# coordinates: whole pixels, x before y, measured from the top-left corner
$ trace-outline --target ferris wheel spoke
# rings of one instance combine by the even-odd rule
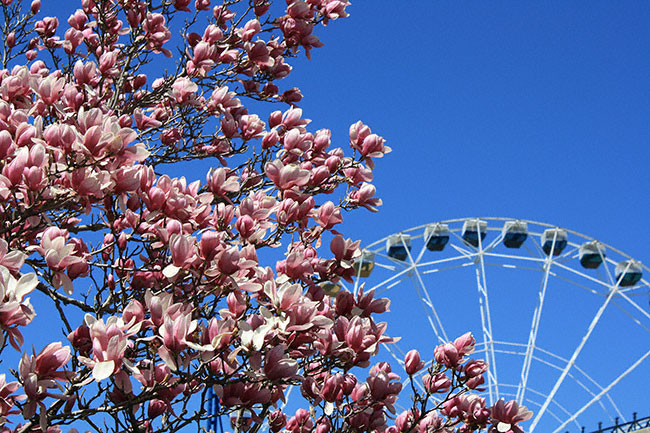
[[[574,258],[574,254],[579,251],[579,247],[573,247],[564,253],[555,258],[555,262],[558,263],[562,263]]]
[[[468,260],[473,261],[477,254],[476,252],[472,252],[456,245],[452,243],[451,247],[457,251],[463,257],[467,259]]]
[[[468,262],[464,262],[456,265],[437,268],[431,269],[426,270],[421,272],[422,275],[425,275],[443,271],[453,270],[454,269],[458,269],[470,266],[474,265],[473,264]]]
[[[423,236],[423,238],[424,242],[423,242],[419,252],[415,261],[416,263],[420,263],[421,260],[427,250],[426,238],[425,240]]]
[[[583,278],[594,283],[607,288],[611,289],[614,283],[610,283],[606,282],[582,272],[565,265],[566,264],[558,263],[556,261],[555,265],[560,268],[568,272],[570,272]],[[572,283],[572,282],[565,278],[565,281]]]
[[[476,252],[452,243],[453,244],[450,244],[456,251],[464,255],[465,257],[470,258],[476,255]],[[451,233],[461,245],[467,245],[464,239],[456,233],[452,231]]]
[[[612,298],[616,292],[616,290],[612,290],[596,314],[589,326],[586,333],[575,350],[572,356],[562,372],[534,420],[530,427],[530,432],[532,433],[535,427],[538,423],[551,400],[553,399],[559,388],[561,386],[569,371],[575,363],[576,360],[592,333],[594,329]]]
[[[483,253],[481,236],[479,236],[478,255],[479,260],[476,264],[476,277],[477,287],[479,294],[479,304],[484,345],[488,361],[488,388],[490,403],[492,406],[499,398],[499,392],[497,374],[497,369],[494,346],[494,340],[492,330],[487,283],[486,278],[484,258]]]
[[[557,428],[553,433],[557,433],[563,429],[567,424],[574,420],[580,415],[594,403],[599,400],[607,393],[626,376],[640,365],[644,360],[650,356],[650,351],[648,351],[619,376],[615,379],[606,387],[602,389],[600,393],[593,398],[581,408],[573,414],[574,415]]]
[[[519,386],[517,390],[517,400],[520,405],[522,403],[526,389],[531,365],[533,357],[533,353],[535,349],[537,336],[548,283],[550,271],[553,260],[551,256],[548,256],[544,265],[544,271],[538,294],[537,304],[533,313],[532,322],[522,368]]]
[[[514,260],[529,261],[535,262],[543,264],[546,260],[546,257],[528,257],[520,256],[509,254],[498,253],[492,252],[485,252],[486,257],[487,256]]]
[[[503,233],[499,233],[488,245],[481,249],[485,254],[489,252],[502,242],[504,236]]]
[[[449,341],[447,334],[434,306],[433,302],[425,285],[421,275],[418,269],[417,263],[414,261],[409,248],[404,244],[415,278],[414,284],[419,298],[423,305],[428,307],[433,317],[427,313],[428,320],[439,342],[443,344]],[[423,300],[423,293],[425,298]],[[404,243],[403,238],[402,241]]]
[[[609,264],[610,260],[603,260],[603,267],[607,276],[608,279],[612,285],[615,284],[615,280],[614,276],[611,271]]]
[[[636,303],[627,295],[626,294],[619,291],[619,295],[624,299],[638,311],[647,318],[650,319],[650,314]],[[622,309],[626,314],[632,318],[632,320],[644,329],[649,332],[650,332],[650,331],[647,327],[642,324],[641,324],[639,320],[631,316],[627,311],[627,310]]]
[[[534,246],[535,246],[535,250],[536,254],[534,254],[532,250],[525,244],[524,245],[525,248],[532,258],[533,257],[538,257],[545,258],[546,256],[541,246],[534,237],[531,237],[531,241]]]
[[[371,290],[376,290],[395,281],[399,281],[406,277],[410,269],[411,268],[406,268],[397,273],[388,278],[373,286],[372,286]],[[355,281],[355,295],[358,290],[358,288]]]

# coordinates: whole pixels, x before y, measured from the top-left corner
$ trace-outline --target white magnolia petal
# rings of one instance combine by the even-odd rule
[[[31,293],[35,289],[38,284],[38,280],[35,273],[29,273],[21,276],[17,283],[15,291],[17,299],[21,300],[27,294]]]
[[[110,361],[97,362],[93,368],[92,374],[95,380],[98,382],[111,376],[114,370],[115,366],[114,361],[110,359]]]
[[[174,278],[178,273],[180,270],[180,268],[172,264],[170,264],[164,268],[162,272],[164,276],[170,279]]]
[[[510,430],[511,428],[511,424],[502,422],[499,422],[497,425],[497,431],[501,433],[504,433]]]

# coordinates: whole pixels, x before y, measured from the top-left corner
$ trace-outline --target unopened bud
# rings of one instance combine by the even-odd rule
[[[422,362],[419,354],[417,350],[413,349],[406,354],[405,359],[404,367],[406,372],[410,376],[416,373],[424,367],[424,363]]]
[[[39,0],[33,0],[30,6],[30,10],[32,14],[33,15],[37,14],[40,10],[41,6],[41,1]]]

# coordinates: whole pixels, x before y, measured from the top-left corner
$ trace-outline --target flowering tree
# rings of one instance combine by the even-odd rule
[[[388,310],[389,302],[367,293],[325,290],[341,279],[351,280],[360,245],[336,232],[344,211],[362,207],[374,211],[380,203],[371,184],[373,161],[391,150],[361,121],[350,126],[350,151],[331,145],[330,130],[311,131],[298,106],[302,93],[296,88],[281,90],[277,83],[292,71],[287,59],[322,45],[313,30],[347,14],[347,0],[287,0],[285,5],[271,5],[268,0],[225,1],[213,6],[209,0],[83,0],[62,29],[58,18],[39,16],[40,1],[1,0],[3,45],[0,94],[0,350],[21,352],[20,361],[0,374],[0,428],[2,432],[52,432],[85,430],[99,432],[151,432],[200,431],[211,416],[229,417],[233,431],[348,432],[473,431],[489,427],[498,432],[522,432],[518,425],[531,414],[513,402],[500,401],[491,409],[472,390],[482,385],[485,362],[467,359],[475,344],[470,334],[435,349],[435,362],[426,365],[414,350],[405,357],[405,370],[411,377],[426,368],[423,391],[415,387],[407,411],[397,414],[394,406],[403,384],[387,363],[379,363],[363,374],[381,343],[392,341],[374,317]],[[23,353],[24,335],[36,314],[48,314],[51,329],[62,328],[69,338]],[[170,165],[205,159],[206,180],[191,182],[164,174]],[[283,246],[287,253],[272,269],[259,262],[257,250]],[[288,386],[299,388],[298,409],[284,406]],[[222,402],[218,413],[208,413],[206,399],[211,389]],[[29,295],[49,301],[49,312],[39,311],[30,304]],[[261,117],[251,112],[274,104],[279,109]]]

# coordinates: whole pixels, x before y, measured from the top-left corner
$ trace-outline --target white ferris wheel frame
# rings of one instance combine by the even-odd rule
[[[423,275],[461,267],[474,266],[478,291],[483,341],[477,344],[477,352],[484,352],[489,365],[487,373],[487,396],[491,405],[503,397],[515,399],[520,405],[525,402],[537,407],[531,424],[527,429],[532,433],[542,417],[546,412],[561,424],[552,433],[559,433],[571,423],[580,428],[577,418],[593,404],[598,403],[614,422],[614,415],[625,423],[625,418],[608,392],[650,356],[650,350],[630,364],[628,368],[606,385],[599,384],[575,363],[577,359],[607,307],[614,298],[642,315],[647,324],[634,317],[633,321],[650,334],[650,312],[637,304],[632,298],[649,293],[650,285],[644,277],[634,285],[626,287],[620,286],[621,280],[633,263],[642,269],[645,275],[650,275],[650,269],[614,247],[598,242],[604,249],[601,253],[604,275],[600,271],[599,277],[585,273],[574,264],[580,248],[585,242],[597,242],[595,239],[572,230],[545,223],[521,219],[498,217],[450,219],[432,224],[448,224],[450,238],[448,246],[456,251],[458,255],[435,260],[423,260],[427,250],[425,238],[421,250],[412,252],[406,241],[425,237],[426,224],[408,229],[385,237],[366,246],[362,251],[382,260],[373,260],[373,265],[394,273],[390,277],[370,287],[379,294],[407,279],[414,281],[418,297],[428,311],[427,319],[436,338],[441,344],[450,341],[424,282]],[[536,345],[540,322],[550,275],[557,277],[602,297],[604,301],[589,324],[584,335],[568,360]],[[497,341],[493,337],[486,269],[487,265],[542,271],[536,305],[531,322],[527,344]],[[528,225],[526,244],[515,251],[528,254],[505,254],[492,251],[504,240],[503,224],[514,221]],[[568,376],[592,397],[579,410],[569,411],[554,399],[558,390]],[[524,357],[519,384],[499,384],[495,354],[517,354]],[[543,393],[530,388],[528,382],[531,364],[534,360],[562,372],[549,393]],[[499,231],[498,235],[484,245],[482,236],[478,235],[478,244],[475,248],[461,238],[462,224],[468,221],[484,221],[488,223],[487,232]],[[563,229],[568,235],[566,248],[558,255],[544,253],[539,238],[545,229]],[[401,261],[387,255],[383,250],[388,239],[398,237],[407,253],[406,259]],[[403,366],[404,354],[397,345],[384,345],[394,359]],[[611,269],[623,260],[629,261],[618,281]],[[362,281],[360,265],[353,285],[350,289],[356,294]],[[555,266],[581,281],[570,280],[552,271]],[[508,260],[513,263],[486,264],[485,257]],[[607,400],[614,410],[613,415],[606,409],[602,399]],[[555,248],[556,236],[553,236],[551,251]],[[531,399],[530,395],[540,398],[541,402]],[[549,407],[559,410],[560,415]]]

